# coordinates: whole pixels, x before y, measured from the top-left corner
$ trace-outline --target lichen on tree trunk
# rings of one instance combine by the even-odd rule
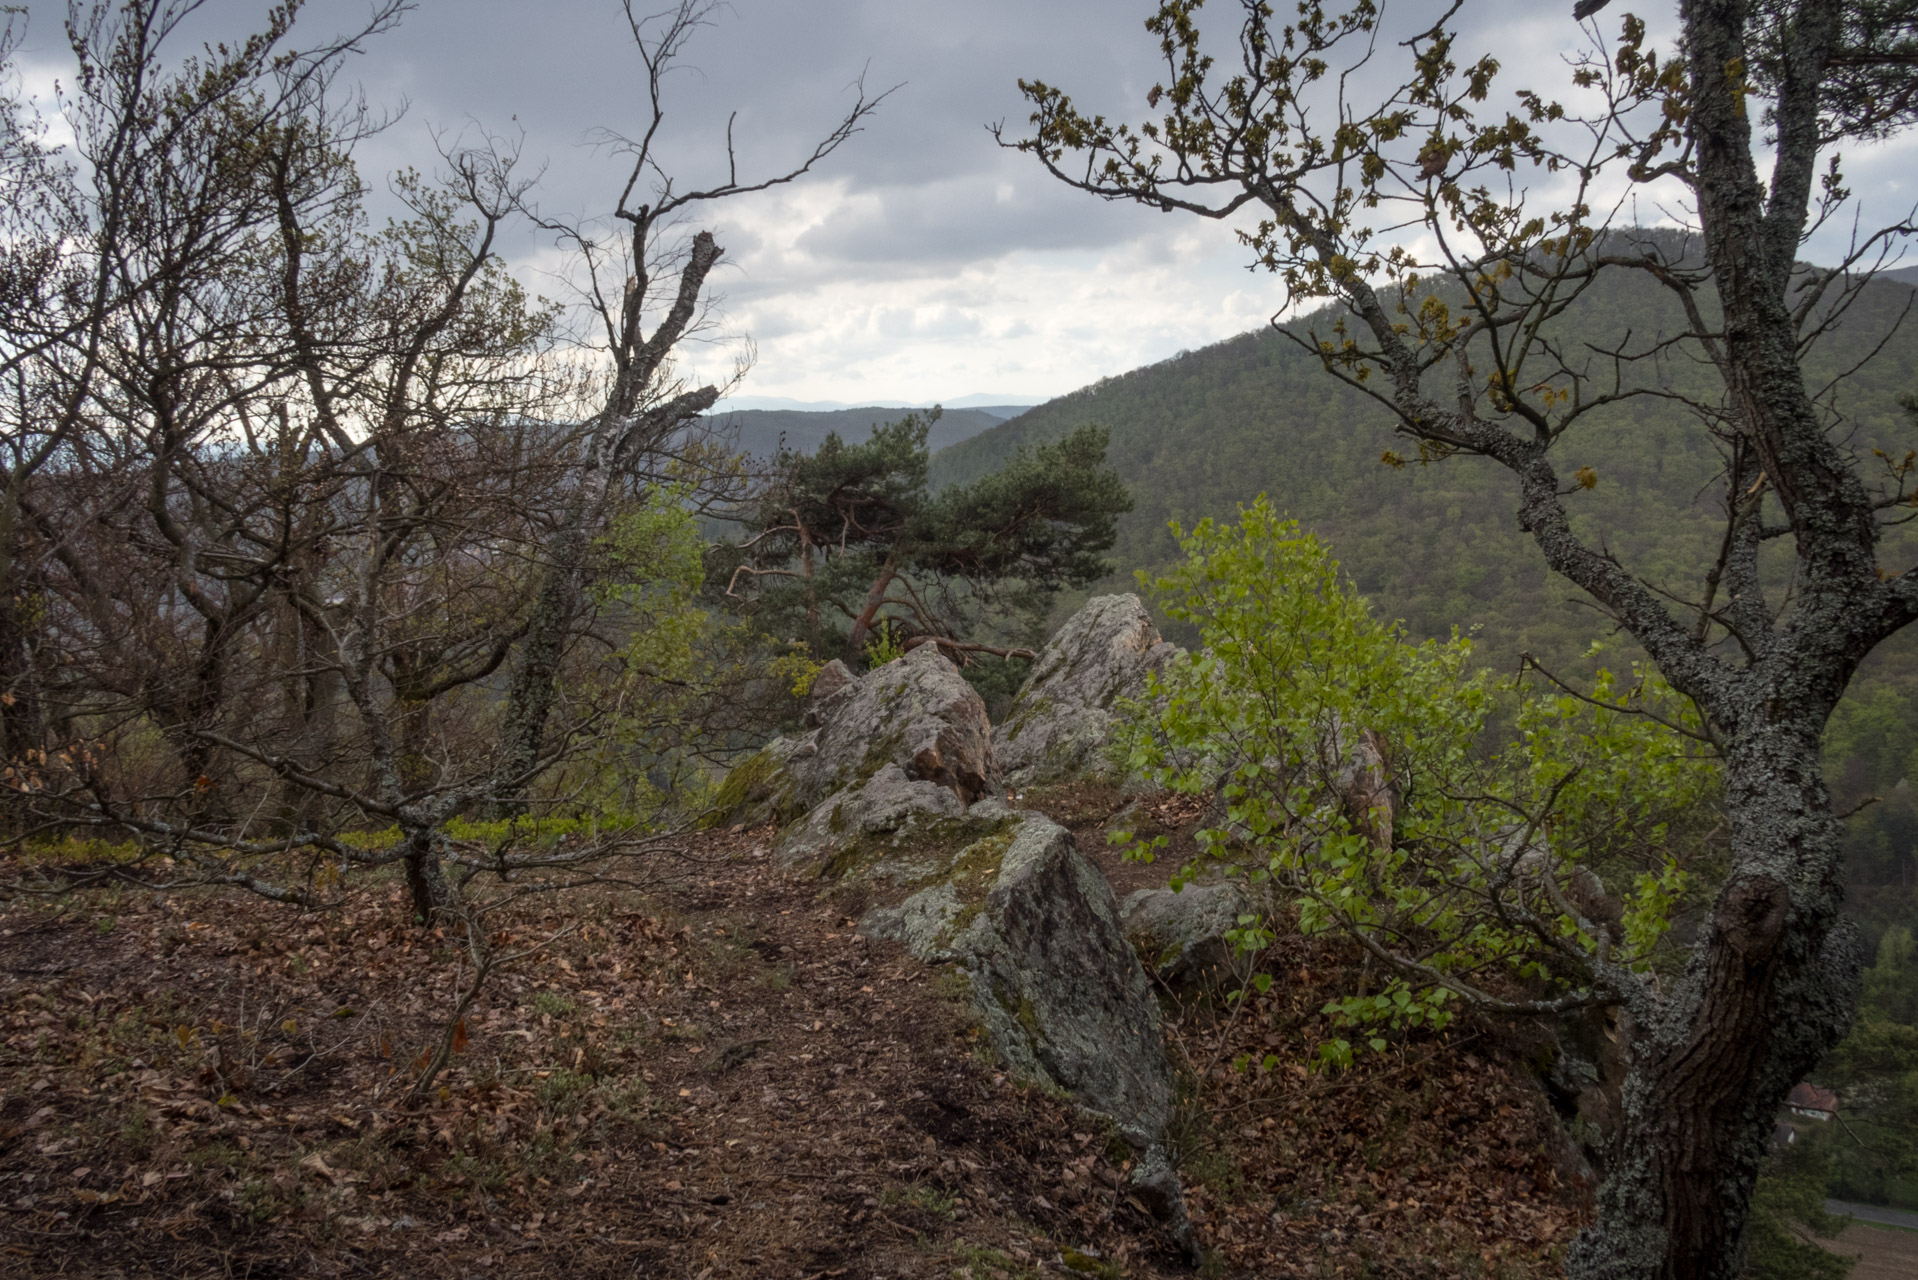
[[[1743,1270],[1739,1241],[1757,1174],[1771,1138],[1780,1100],[1850,1028],[1862,961],[1854,928],[1842,916],[1840,835],[1818,767],[1817,741],[1802,732],[1766,725],[1735,740],[1727,756],[1728,809],[1732,816],[1733,865],[1685,976],[1659,1005],[1644,1005],[1623,1100],[1624,1117],[1609,1175],[1600,1192],[1601,1221],[1581,1237],[1566,1265],[1574,1280],[1693,1277],[1730,1280]]]

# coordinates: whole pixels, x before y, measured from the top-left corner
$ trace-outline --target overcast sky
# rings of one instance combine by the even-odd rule
[[[1033,402],[1263,324],[1281,300],[1272,280],[1250,273],[1228,227],[1102,203],[1059,186],[1027,158],[995,147],[987,123],[1024,123],[1017,79],[1038,77],[1067,88],[1082,105],[1137,119],[1158,72],[1156,43],[1142,28],[1150,0],[732,0],[693,44],[669,99],[672,165],[690,182],[720,174],[726,113],[736,109],[743,175],[789,166],[844,110],[861,75],[870,91],[901,85],[867,129],[802,183],[716,207],[707,220],[727,252],[718,282],[726,331],[752,336],[759,356],[743,395],[846,402],[949,400],[979,392]],[[542,202],[554,211],[600,215],[617,195],[620,166],[589,146],[595,128],[632,129],[641,119],[641,75],[617,0],[423,0],[398,31],[381,38],[348,70],[377,104],[407,107],[402,120],[361,154],[368,178],[406,163],[429,168],[433,131],[524,131],[526,157],[547,166]],[[1513,74],[1556,67],[1557,53],[1577,38],[1567,1],[1481,0],[1468,42],[1496,48]],[[1914,146],[1899,144],[1849,166],[1872,210],[1895,216],[1912,202]],[[34,0],[26,61],[30,82],[43,86],[59,53],[63,4]],[[300,23],[306,45],[363,17],[368,0],[310,0]],[[529,282],[553,292],[551,252],[529,237],[512,249]],[[208,0],[210,21],[249,25],[266,7],[264,0]],[[1406,9],[1436,8],[1431,0],[1407,0]],[[1632,7],[1662,17],[1667,4]]]

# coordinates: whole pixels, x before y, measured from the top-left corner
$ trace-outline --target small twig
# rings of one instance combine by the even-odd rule
[[[1873,795],[1866,797],[1848,809],[1833,815],[1836,820],[1843,821],[1882,801],[1882,797]]]
[[[503,956],[495,954],[486,944],[475,914],[467,914],[465,921],[469,950],[475,966],[473,979],[462,993],[451,1017],[446,1023],[432,1057],[406,1096],[405,1102],[409,1104],[425,1097],[452,1057],[456,1039],[461,1031],[468,1011],[494,969],[527,958],[578,929],[579,925],[568,926],[532,947]]]

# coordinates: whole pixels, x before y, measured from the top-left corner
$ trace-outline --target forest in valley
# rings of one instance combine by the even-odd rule
[[[1440,12],[1162,0],[1145,24],[1164,65],[1137,124],[1084,110],[1055,84],[1016,80],[1028,117],[988,137],[1064,195],[1222,222],[1285,304],[1274,323],[1024,408],[729,410],[753,373],[750,337],[715,338],[744,203],[829,176],[899,92],[854,82],[782,158],[688,126],[676,96],[723,4],[617,2],[636,116],[588,126],[596,196],[574,213],[516,133],[450,132],[389,173],[393,122],[349,77],[414,8],[381,0],[339,34],[284,4],[226,40],[202,39],[202,0],[73,0],[53,97],[30,93],[26,11],[0,17],[0,1275],[792,1277],[801,1280],[1403,1276],[1876,1280],[1918,1264],[1918,293],[1903,277],[1904,222],[1816,239],[1854,206],[1837,148],[1885,142],[1918,117],[1918,8],[1902,0],[1683,7],[1670,49],[1638,17],[1579,0],[1563,93],[1511,88]],[[1646,228],[1618,191],[1684,195]]]

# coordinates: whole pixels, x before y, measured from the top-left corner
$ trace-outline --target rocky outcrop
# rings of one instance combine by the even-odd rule
[[[950,874],[896,906],[868,912],[860,927],[865,934],[902,941],[922,961],[955,964],[970,980],[974,1003],[1001,1055],[1018,1075],[1072,1092],[1081,1105],[1108,1117],[1140,1154],[1133,1185],[1188,1242],[1190,1236],[1177,1179],[1165,1154],[1165,1129],[1173,1110],[1173,1082],[1162,1039],[1159,1011],[1148,979],[1121,928],[1117,901],[1106,878],[1078,852],[1068,831],[1042,816],[1026,815],[1013,827],[973,843],[957,853]]]
[[[1116,702],[1143,693],[1148,674],[1163,670],[1180,649],[1162,640],[1145,608],[1134,594],[1094,598],[1065,623],[1040,654],[993,739],[995,755],[1008,784],[1017,788],[1055,783],[1105,771],[1104,751],[1111,737]]]
[[[774,847],[784,865],[904,902],[866,914],[862,932],[900,940],[922,961],[954,964],[967,976],[974,1005],[1007,1065],[1026,1078],[1073,1093],[1083,1106],[1107,1116],[1138,1152],[1131,1189],[1192,1248],[1183,1195],[1164,1145],[1174,1088],[1153,987],[1121,926],[1118,903],[1103,873],[1079,854],[1068,831],[1042,816],[1014,810],[1000,799],[993,735],[983,701],[936,646],[926,645],[858,679],[837,663],[817,675],[804,736],[776,741],[739,764],[721,786],[718,809],[729,822],[777,822],[784,827]],[[1027,710],[1055,709],[1029,718],[1014,750],[1058,753],[1069,772],[1089,766],[1108,736],[1112,702],[1142,686],[1143,676],[1174,652],[1160,642],[1135,597],[1116,597],[1090,605],[1041,659],[1041,676],[1020,695]]]
[[[813,706],[819,727],[790,761],[794,784],[792,802],[798,810],[810,810],[835,793],[864,784],[888,763],[898,765],[908,779],[928,782],[951,792],[965,806],[983,797],[995,782],[990,727],[983,701],[951,661],[927,645],[838,688]]]
[[[814,676],[810,689],[811,704],[808,709],[809,718],[816,717],[818,705],[833,694],[855,682],[859,679],[841,659],[833,659],[822,667]]]
[[[804,737],[778,739],[737,765],[722,784],[715,808],[721,822],[754,825],[772,821],[789,827],[778,847],[788,863],[826,859],[850,844],[875,837],[893,837],[936,820],[958,817],[995,787],[997,781],[985,704],[951,661],[927,645],[858,679],[837,660],[817,674]]]
[[[1250,898],[1241,882],[1229,881],[1208,885],[1187,885],[1176,891],[1168,887],[1135,891],[1126,898],[1119,912],[1124,932],[1157,978],[1177,991],[1213,984],[1237,972],[1238,948],[1225,935],[1239,926],[1239,917],[1251,909]]]

